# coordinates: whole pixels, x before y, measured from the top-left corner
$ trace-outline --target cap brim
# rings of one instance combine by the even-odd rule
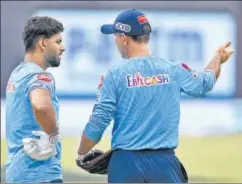
[[[104,34],[111,34],[115,33],[114,25],[112,24],[106,24],[102,26],[101,27],[101,32]]]

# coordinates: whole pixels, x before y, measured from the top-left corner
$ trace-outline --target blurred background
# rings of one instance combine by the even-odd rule
[[[63,41],[66,48],[61,65],[58,69],[50,69],[56,80],[57,92],[60,99],[60,121],[63,143],[63,155],[62,160],[64,171],[64,181],[69,182],[106,182],[106,176],[89,175],[75,166],[76,151],[79,143],[81,133],[92,111],[92,107],[96,101],[97,86],[102,73],[113,65],[123,62],[114,44],[114,37],[102,35],[100,31],[100,26],[105,23],[112,23],[118,14],[125,9],[134,8],[141,10],[147,15],[153,29],[150,46],[154,55],[167,59],[175,59],[187,63],[191,68],[202,71],[209,61],[218,47],[228,40],[232,40],[232,46],[237,51],[230,61],[223,66],[221,75],[216,84],[215,88],[203,98],[189,98],[182,93],[180,131],[180,144],[176,151],[177,155],[185,165],[191,182],[242,182],[242,61],[242,33],[242,6],[242,2],[236,1],[189,1],[185,2],[179,1],[141,1],[122,1],[118,2],[106,1],[34,1],[8,2],[1,2],[1,181],[4,181],[4,170],[7,154],[5,138],[5,89],[8,78],[11,72],[24,58],[24,49],[21,34],[26,20],[32,15],[49,16],[57,19],[63,23],[66,29],[63,35]],[[105,151],[110,148],[110,143],[112,124],[106,131],[104,137],[97,147]]]

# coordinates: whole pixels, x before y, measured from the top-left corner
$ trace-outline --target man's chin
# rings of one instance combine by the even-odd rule
[[[54,62],[50,62],[49,65],[51,67],[58,67],[60,65],[60,61],[56,61]]]
[[[60,62],[57,63],[53,66],[51,67],[59,67],[60,66]]]

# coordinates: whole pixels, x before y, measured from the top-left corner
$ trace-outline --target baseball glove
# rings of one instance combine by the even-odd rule
[[[76,162],[77,166],[78,166],[88,172],[94,174],[100,174],[104,175],[107,174],[107,170],[110,158],[111,158],[112,152],[111,150],[104,152],[100,150],[92,150],[86,154],[82,159],[77,159]]]

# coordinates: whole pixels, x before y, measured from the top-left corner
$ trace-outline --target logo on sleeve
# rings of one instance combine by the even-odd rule
[[[104,75],[102,75],[99,82],[98,87],[99,90],[102,86],[104,81]]]
[[[51,82],[52,80],[50,76],[51,75],[45,74],[38,74],[37,77],[38,80],[41,80],[47,82]]]
[[[14,92],[15,90],[15,85],[12,81],[8,81],[6,89],[7,92]]]
[[[192,71],[190,67],[184,63],[181,63],[181,66],[187,70],[190,71]]]

